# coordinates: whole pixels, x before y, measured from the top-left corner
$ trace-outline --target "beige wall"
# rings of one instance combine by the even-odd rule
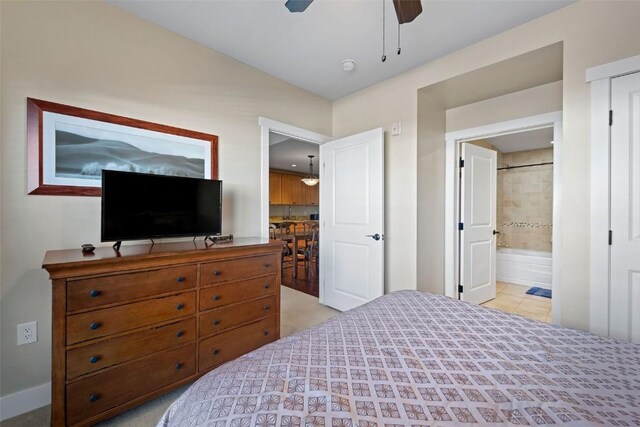
[[[325,134],[332,134],[330,102],[153,25],[103,2],[4,2],[0,4],[1,23],[1,141],[2,145],[1,278],[1,394],[5,395],[50,381],[50,342],[51,293],[47,275],[40,267],[45,250],[78,247],[83,243],[99,243],[100,198],[91,197],[26,196],[26,97],[33,97],[219,135],[221,179],[225,182],[224,231],[239,235],[259,235],[260,173],[260,115]],[[16,347],[16,324],[37,319],[39,326],[39,342],[29,345]]]
[[[401,269],[416,265],[409,252],[423,236],[417,236],[414,213],[418,183],[416,98],[419,89],[452,77],[558,42],[563,42],[564,68],[562,95],[564,136],[562,156],[572,160],[564,165],[562,176],[564,225],[561,253],[563,264],[561,291],[562,310],[561,323],[565,326],[588,329],[589,283],[589,142],[589,87],[585,82],[585,71],[589,67],[640,54],[640,2],[606,2],[582,1],[424,65],[362,91],[334,102],[333,115],[334,134],[340,136],[380,126],[387,128],[393,120],[402,120],[404,134],[395,141],[392,137],[387,144],[386,194],[399,194],[407,200],[388,199],[387,216],[390,221],[388,249],[392,256],[387,261],[391,288],[417,286],[410,273],[401,273]],[[436,194],[428,201],[436,221],[444,208],[442,196]],[[422,177],[436,186],[444,185],[438,168]],[[439,239],[428,245],[427,253],[437,253],[443,250]],[[432,148],[433,156],[444,162],[444,144]],[[405,248],[405,256],[401,256],[400,248]],[[419,221],[429,221],[431,217],[427,216]]]
[[[447,109],[446,114],[446,131],[451,132],[506,121],[518,118],[528,117],[562,110],[562,81],[555,82],[470,104],[455,108]]]
[[[501,233],[498,237],[498,243],[514,248],[536,250],[548,252],[552,252],[552,240],[553,176],[553,165],[543,165],[530,167],[498,170],[497,185],[497,226]],[[499,167],[503,164],[514,166],[553,162],[553,148],[508,153],[503,153],[498,160]]]
[[[419,237],[416,242],[416,289],[444,295],[444,251],[430,251],[430,247],[444,247],[444,209],[433,209],[430,200],[444,200],[445,185],[433,185],[431,179],[435,176],[444,183],[445,163],[440,160],[438,144],[445,139],[446,115],[444,107],[426,91],[418,91],[417,169],[417,220],[415,228]]]

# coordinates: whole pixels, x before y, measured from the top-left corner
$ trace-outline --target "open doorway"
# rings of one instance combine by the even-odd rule
[[[262,161],[261,172],[262,176],[261,227],[261,237],[266,238],[276,237],[273,232],[282,233],[281,222],[295,220],[295,227],[290,229],[288,236],[299,236],[293,229],[305,230],[304,222],[314,217],[317,222],[319,211],[319,183],[313,189],[307,190],[307,186],[301,181],[309,171],[309,155],[314,155],[313,160],[315,176],[318,177],[319,146],[331,140],[328,136],[266,118],[260,116]],[[309,283],[301,283],[301,290],[295,287],[297,278],[292,273],[309,272],[311,267],[316,273],[320,268],[321,261],[315,256],[312,264],[303,262],[305,257],[304,250],[299,258],[298,251],[294,251],[294,244],[303,247],[309,242],[302,238],[295,242],[291,239],[282,240],[287,246],[283,254],[283,271],[281,284],[312,295],[322,303],[322,292],[317,273]]]
[[[319,190],[320,186],[318,174],[319,145],[294,138],[271,131],[269,135],[269,213],[270,237],[281,239],[284,243],[281,284],[315,297],[319,297]]]
[[[553,181],[553,126],[463,142],[479,147],[479,151],[491,151],[496,160],[493,184],[495,197],[490,200],[494,205],[491,210],[495,212],[495,218],[491,226],[495,255],[487,257],[493,265],[486,267],[461,264],[461,268],[474,268],[479,271],[485,270],[493,273],[495,280],[495,289],[482,305],[517,314],[537,320],[551,322],[552,282]],[[473,263],[488,262],[481,259]],[[460,186],[465,187],[465,182],[461,182]]]
[[[503,283],[510,283],[519,287],[512,289],[505,285],[499,286],[501,292],[508,288],[518,295],[509,302],[515,303],[521,288],[526,286],[544,288],[544,281],[539,275],[535,275],[533,280],[520,280],[498,266],[498,258],[513,249],[513,242],[531,242],[531,235],[526,232],[531,229],[541,230],[538,244],[551,245],[550,260],[552,293],[550,313],[538,313],[529,316],[545,321],[559,322],[560,316],[561,279],[560,274],[561,256],[562,218],[561,211],[562,189],[559,178],[562,171],[561,145],[562,141],[562,113],[555,112],[446,133],[446,156],[445,173],[446,179],[445,208],[445,295],[478,303],[484,303],[498,294],[497,278],[506,279]],[[472,301],[474,293],[469,291],[473,289],[474,282],[482,282],[475,279],[463,283],[463,270],[465,261],[460,250],[462,240],[470,234],[464,234],[472,225],[473,221],[463,224],[464,232],[459,223],[463,218],[460,185],[464,173],[472,173],[472,165],[466,162],[462,167],[462,149],[466,146],[494,153],[495,162],[492,172],[496,193],[495,204],[489,203],[488,207],[493,207],[493,220],[490,231],[491,237],[483,236],[486,241],[492,241],[491,245],[485,242],[485,262],[476,263],[475,269],[467,267],[466,272],[477,271],[484,273],[483,283],[493,279],[494,294],[488,298],[476,298]],[[497,191],[498,173],[502,174],[503,189],[502,200],[505,200],[504,185],[505,177],[519,170],[536,172],[539,177],[539,167],[550,167],[551,178],[544,178],[550,181],[552,206],[544,208],[547,220],[531,221],[531,216],[519,216],[513,220],[513,195],[509,194],[511,211],[505,210],[505,205],[501,205],[502,215],[500,224],[497,217],[498,203]],[[481,144],[494,145],[486,142],[491,141],[499,145],[511,138],[518,138],[517,134],[528,135],[538,135],[548,149],[552,147],[551,156],[553,165],[529,166],[522,168],[515,167],[538,163],[547,163],[548,157],[544,157],[537,161],[534,155],[524,153],[543,147],[529,146],[524,142],[516,143],[520,148],[496,149],[503,152],[498,162],[498,153],[468,142],[482,140]],[[531,183],[525,196],[521,196],[514,204],[522,204],[524,198],[531,196]],[[519,304],[525,299],[524,294],[514,309],[524,312],[527,306]],[[534,188],[542,190],[542,181],[534,183]],[[513,184],[513,180],[522,181],[522,176],[506,179]],[[535,204],[542,203],[537,195],[534,199]],[[510,246],[510,248],[498,248],[497,244]],[[551,221],[547,223],[549,208],[551,213]],[[504,216],[505,212],[511,215],[508,220]],[[501,233],[508,228],[505,236]],[[481,261],[484,257],[476,257]],[[487,293],[480,293],[485,297]]]
[[[384,293],[384,133],[382,127],[333,140],[326,136],[260,117],[262,157],[261,178],[262,199],[261,208],[261,237],[270,238],[270,168],[270,133],[304,142],[321,145],[318,177],[320,182],[319,201],[319,259],[315,260],[319,278],[319,293],[317,301],[341,311],[351,309],[373,300]]]

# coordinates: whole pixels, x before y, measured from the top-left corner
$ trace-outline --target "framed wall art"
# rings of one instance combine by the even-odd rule
[[[53,195],[101,196],[101,173],[104,169],[212,179],[218,179],[218,137],[213,135],[50,102],[27,98],[28,181],[28,194]]]

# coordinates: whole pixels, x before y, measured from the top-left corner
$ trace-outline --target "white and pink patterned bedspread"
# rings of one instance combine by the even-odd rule
[[[551,424],[640,426],[640,346],[554,326],[447,298],[414,291],[402,291],[387,295],[359,308],[344,313],[318,326],[272,343],[212,371],[193,384],[167,411],[158,426],[439,426],[471,423],[488,424],[546,425]]]

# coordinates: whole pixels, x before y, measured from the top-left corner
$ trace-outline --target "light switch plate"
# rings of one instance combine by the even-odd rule
[[[393,122],[391,126],[391,130],[392,136],[397,136],[401,134],[401,122],[399,121],[395,121],[397,122]]]

